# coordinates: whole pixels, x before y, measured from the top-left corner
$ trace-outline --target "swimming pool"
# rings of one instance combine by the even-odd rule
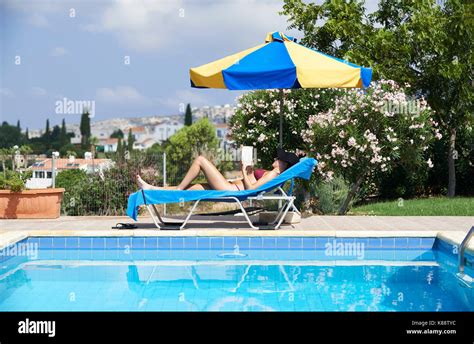
[[[456,279],[456,255],[451,245],[438,239],[421,237],[398,238],[274,237],[157,237],[30,237],[0,251],[0,311],[474,311],[474,292]],[[472,269],[468,267],[466,272],[472,274]],[[473,257],[468,255],[468,260],[472,263]]]

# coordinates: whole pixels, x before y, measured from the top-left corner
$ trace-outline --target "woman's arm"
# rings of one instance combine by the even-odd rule
[[[242,163],[242,167],[243,183],[246,189],[253,190],[266,183],[277,176],[278,174],[273,170],[265,173],[259,180],[254,182],[251,180],[247,171],[248,168],[251,168],[251,166],[244,166]]]

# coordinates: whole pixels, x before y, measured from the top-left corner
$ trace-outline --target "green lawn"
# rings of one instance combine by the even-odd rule
[[[387,201],[368,204],[355,207],[348,213],[352,215],[375,215],[398,216],[474,216],[474,198],[470,198],[458,197],[451,199],[444,197],[437,197],[433,198],[427,198],[404,200]]]

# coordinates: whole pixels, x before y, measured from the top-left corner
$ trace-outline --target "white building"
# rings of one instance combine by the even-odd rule
[[[108,138],[106,139],[99,139],[99,146],[102,146],[105,153],[114,152],[118,151],[117,150],[118,143],[119,139],[117,138]]]
[[[55,169],[56,175],[62,171],[66,170],[79,169],[85,171],[86,173],[101,172],[111,167],[113,163],[111,159],[78,159],[71,157],[68,159],[55,159]],[[33,172],[32,178],[26,181],[26,187],[31,189],[38,188],[47,188],[52,186],[52,159],[49,158],[37,160],[30,168]]]
[[[192,110],[193,118],[193,122],[203,118],[208,118],[211,122],[216,124],[229,123],[230,119],[235,112],[235,108],[230,106],[231,105],[227,104],[223,106],[218,105],[214,106],[204,106],[200,108],[194,107]]]
[[[133,147],[134,149],[139,150],[145,150],[151,147],[156,143],[159,143],[153,138],[147,138],[142,141],[138,142],[134,142]]]
[[[184,124],[178,121],[172,120],[170,121],[165,121],[161,123],[154,126],[152,135],[154,139],[158,142],[162,142],[168,139],[184,126]]]

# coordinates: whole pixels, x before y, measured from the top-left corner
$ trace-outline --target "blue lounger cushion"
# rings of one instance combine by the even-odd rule
[[[146,204],[162,204],[186,202],[190,201],[218,199],[222,197],[235,197],[242,201],[252,196],[255,196],[262,192],[268,192],[282,185],[286,182],[294,178],[300,178],[309,180],[317,162],[314,158],[302,158],[298,163],[286,170],[278,176],[256,189],[252,190],[240,190],[242,191],[232,190],[144,190],[140,190],[130,195],[128,199],[127,215],[135,220],[137,220],[139,206]],[[146,201],[144,200],[143,193],[145,193]]]

